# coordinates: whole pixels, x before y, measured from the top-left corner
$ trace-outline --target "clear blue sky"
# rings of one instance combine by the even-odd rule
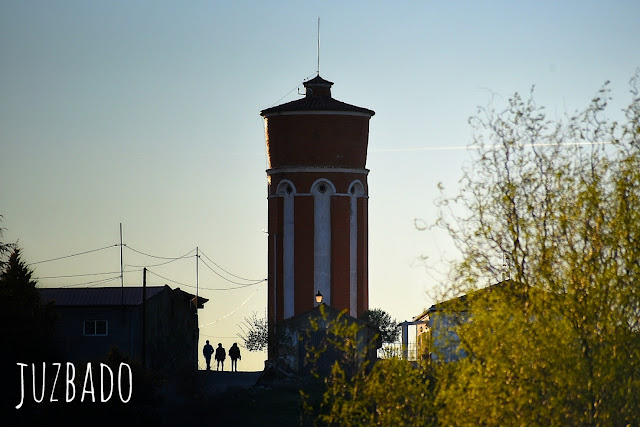
[[[457,149],[471,142],[467,118],[493,98],[498,108],[514,91],[527,92],[535,83],[537,100],[554,118],[586,105],[605,80],[612,80],[613,94],[620,103],[627,101],[626,83],[640,64],[640,1],[371,2],[145,1],[1,1],[0,6],[0,208],[8,242],[18,240],[26,261],[32,263],[119,243],[119,223],[123,223],[125,244],[142,252],[169,258],[182,256],[198,246],[209,258],[233,274],[248,278],[267,278],[267,218],[264,129],[259,110],[298,98],[296,87],[316,72],[317,17],[321,19],[320,74],[335,83],[332,93],[339,100],[375,110],[370,126],[369,177],[370,306],[383,308],[399,320],[409,319],[432,304],[435,281],[419,260],[425,254],[436,269],[445,270],[441,256],[453,256],[444,234],[415,230],[414,218],[434,222],[438,181],[454,192],[468,151]],[[200,290],[210,301],[200,313],[201,337],[230,346],[238,332],[237,323],[252,312],[265,313],[266,285],[226,291]],[[115,272],[120,268],[120,252],[116,247],[78,257],[34,265],[37,277]],[[149,269],[179,283],[195,286],[195,257]],[[125,249],[124,258],[127,271],[164,262]],[[200,263],[199,282],[202,288],[233,287]],[[112,277],[118,274],[40,280],[41,286],[62,286]],[[261,369],[263,354],[243,358],[241,369]],[[125,273],[125,285],[141,285],[142,272]],[[150,275],[149,284],[193,289]]]

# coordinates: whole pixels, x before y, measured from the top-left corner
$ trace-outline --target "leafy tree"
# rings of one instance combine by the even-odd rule
[[[367,310],[360,315],[360,319],[363,320],[376,327],[380,330],[380,336],[383,344],[391,344],[396,342],[400,333],[400,329],[397,321],[391,317],[388,313],[381,309],[377,308]]]
[[[514,95],[503,112],[483,107],[470,121],[477,133],[472,145],[476,157],[463,174],[461,192],[453,197],[443,196],[438,224],[447,230],[463,256],[453,266],[442,296],[448,303],[439,305],[442,324],[454,333],[441,335],[460,347],[462,357],[450,363],[431,363],[430,372],[395,359],[350,376],[337,364],[325,381],[325,389],[313,408],[316,422],[331,425],[546,425],[640,425],[640,195],[640,98],[637,75],[631,82],[631,100],[620,123],[604,117],[610,97],[606,84],[585,110],[563,119],[550,119],[532,99]],[[379,389],[387,380],[391,386]],[[430,404],[413,406],[422,400]],[[405,409],[411,416],[403,419]]]
[[[21,259],[21,252],[20,248],[15,248],[11,254],[3,270],[0,274],[0,335],[3,343],[7,344],[7,351],[3,354],[11,359],[31,360],[36,359],[41,360],[48,355],[49,349],[47,340],[52,332],[54,318],[50,305],[41,306],[39,292],[36,287],[36,282],[32,277],[33,272]]]
[[[416,367],[406,361],[392,358],[378,361],[371,370],[361,369],[354,376],[348,377],[338,363],[333,366],[331,373],[325,382],[326,386],[316,410],[312,411],[314,420],[317,425],[343,426],[341,425],[419,426],[434,425],[436,421],[436,414],[434,402],[434,382],[429,369],[424,364]],[[310,412],[307,404],[306,410]]]
[[[245,317],[243,324],[239,325],[242,332],[238,336],[244,341],[244,347],[251,351],[262,351],[267,349],[268,341],[268,322],[266,316],[262,318],[258,318],[256,313],[254,312],[251,317]]]
[[[327,349],[333,349],[333,354],[337,356],[329,372],[324,373],[317,369],[311,369],[312,374],[323,384],[319,397],[308,391],[301,390],[306,418],[313,421],[314,425],[382,425],[423,426],[435,423],[434,386],[431,370],[425,365],[415,366],[405,360],[389,359],[378,361],[372,365],[370,360],[365,355],[376,348],[375,339],[367,334],[365,326],[349,320],[344,312],[333,319],[329,319],[323,305],[320,311],[322,319],[312,319],[307,330],[308,337],[319,331],[327,331],[325,339],[315,345],[310,340],[305,343],[305,360],[315,366]]]
[[[43,306],[40,304],[39,293],[36,287],[36,282],[32,277],[32,271],[21,259],[21,253],[19,247],[14,249],[0,274],[0,340],[2,347],[0,354],[0,376],[3,380],[0,386],[0,405],[13,410],[15,405],[19,400],[20,384],[19,371],[16,367],[16,362],[26,363],[51,361],[55,354],[50,340],[52,333],[55,318],[50,305]]]
[[[640,100],[637,75],[631,82],[632,99],[621,122],[610,121],[604,115],[610,97],[607,83],[584,111],[561,120],[550,119],[531,97],[512,96],[505,111],[483,108],[470,121],[477,131],[473,144],[477,158],[464,173],[459,195],[442,199],[442,213],[438,223],[450,233],[463,256],[453,267],[446,295],[467,294],[477,296],[468,299],[456,331],[461,346],[468,357],[440,369],[438,400],[443,424],[616,425],[640,424],[640,197]],[[475,292],[478,288],[501,281],[505,276],[511,280],[497,292]],[[460,310],[459,306],[448,313],[453,319]]]

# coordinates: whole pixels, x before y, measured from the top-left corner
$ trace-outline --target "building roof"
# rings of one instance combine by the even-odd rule
[[[485,293],[503,289],[512,289],[516,287],[515,283],[508,279],[473,291],[468,294],[464,294],[458,297],[447,300],[433,305],[412,319],[415,321],[422,320],[427,316],[438,311],[442,311],[446,309],[456,309],[453,311],[466,311],[467,307],[467,299],[481,291]]]
[[[43,303],[48,303],[52,302],[57,306],[117,306],[121,305],[132,306],[142,305],[142,301],[143,287],[97,287],[95,288],[39,288],[41,299]],[[179,292],[186,298],[192,300],[196,296],[178,289],[172,290],[168,285],[163,286],[151,286],[146,288],[146,299],[148,300],[166,289]],[[198,307],[201,308],[209,299],[198,297]]]
[[[269,115],[275,115],[287,112],[310,112],[314,111],[331,112],[347,112],[360,113],[372,116],[376,113],[371,110],[342,102],[331,97],[330,90],[333,83],[322,78],[319,75],[314,78],[303,83],[306,89],[306,94],[304,98],[262,110],[260,114],[265,117]]]

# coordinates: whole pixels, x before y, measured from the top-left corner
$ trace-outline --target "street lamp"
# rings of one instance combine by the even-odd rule
[[[321,304],[323,299],[323,297],[319,290],[315,296],[315,300],[317,304]]]

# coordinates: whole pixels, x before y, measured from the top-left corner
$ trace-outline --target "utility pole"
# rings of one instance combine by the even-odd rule
[[[146,266],[143,270],[143,276],[142,299],[142,364],[144,370],[146,367],[146,317],[146,275],[147,271]]]
[[[120,274],[121,282],[121,303],[124,307],[124,292],[123,271],[123,242],[122,223],[120,223],[120,268],[121,276]]]
[[[199,256],[199,249],[200,248],[196,247],[196,298],[195,302],[196,310],[197,313],[198,305],[199,280],[198,276]]]

